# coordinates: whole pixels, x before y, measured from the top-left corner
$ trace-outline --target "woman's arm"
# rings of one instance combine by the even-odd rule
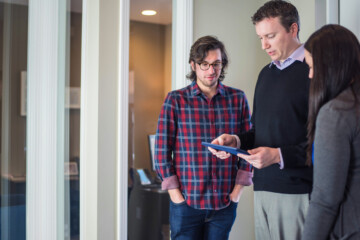
[[[333,109],[329,105],[325,105],[320,111],[316,123],[314,150],[314,182],[308,214],[306,218],[303,239],[309,240],[314,239],[319,240],[328,238],[336,219],[341,202],[343,198],[348,175],[348,171],[350,160],[350,136],[351,126],[347,123],[346,113]]]

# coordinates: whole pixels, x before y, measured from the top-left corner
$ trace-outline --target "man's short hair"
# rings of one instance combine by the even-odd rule
[[[194,62],[194,64],[198,63],[198,64],[202,63],[207,56],[208,55],[208,51],[213,50],[220,49],[221,53],[222,63],[222,67],[221,72],[219,77],[219,81],[222,81],[225,77],[225,70],[227,67],[228,63],[228,59],[226,51],[223,43],[213,36],[206,36],[199,38],[192,46],[190,50],[189,63]],[[195,82],[197,78],[196,73],[196,72],[191,69],[191,71],[187,76],[187,78]]]
[[[251,18],[252,21],[254,25],[266,18],[272,18],[279,17],[281,25],[285,28],[288,33],[292,24],[295,23],[298,25],[298,30],[297,37],[299,37],[300,25],[300,20],[298,12],[295,6],[290,3],[286,1],[280,0],[272,0],[267,2],[262,6],[256,12]]]

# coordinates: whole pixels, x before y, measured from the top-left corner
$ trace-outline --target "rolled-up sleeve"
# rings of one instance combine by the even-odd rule
[[[163,179],[163,181],[161,185],[162,190],[167,190],[179,188],[180,186],[178,179],[176,175],[174,175]]]
[[[239,169],[237,172],[236,181],[235,179],[235,184],[239,184],[245,186],[249,186],[253,184],[252,177],[253,179],[253,172],[251,172],[244,170]]]
[[[158,123],[156,136],[155,143],[155,166],[157,173],[162,180],[175,176],[175,172],[172,155],[174,146],[176,130],[174,104],[174,100],[170,92],[164,102],[160,113]]]

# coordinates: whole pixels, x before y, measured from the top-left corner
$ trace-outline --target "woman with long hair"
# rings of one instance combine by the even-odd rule
[[[314,239],[318,240],[325,239],[360,239],[360,47],[358,39],[351,31],[339,25],[326,25],[311,35],[305,45],[305,59],[310,68],[309,73],[310,83],[308,129],[308,164],[314,166],[314,180],[309,209],[305,222],[303,238],[307,240]]]

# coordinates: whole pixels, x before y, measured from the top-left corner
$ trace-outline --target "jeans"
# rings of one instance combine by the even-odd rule
[[[223,209],[217,210],[203,210],[195,209],[187,205],[185,201],[181,203],[176,204],[170,201],[170,219],[171,239],[174,240],[225,240],[229,238],[229,234],[236,217],[237,203],[231,202],[229,206]]]

